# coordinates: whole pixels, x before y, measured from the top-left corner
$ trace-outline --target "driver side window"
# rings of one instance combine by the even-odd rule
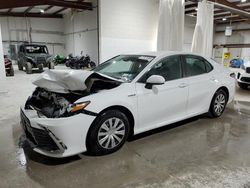
[[[157,63],[142,77],[141,82],[143,82],[145,83],[148,78],[153,75],[159,75],[164,77],[166,81],[168,81],[178,79],[182,77],[181,67],[181,63],[180,56],[171,56],[161,60]]]

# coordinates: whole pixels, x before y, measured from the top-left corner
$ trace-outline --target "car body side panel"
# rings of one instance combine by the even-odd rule
[[[181,118],[186,116],[186,111],[188,95],[188,86],[184,87],[179,87],[180,85],[185,83],[185,79],[176,79],[178,80],[167,81],[164,85],[155,86],[151,89],[146,89],[145,84],[141,83],[136,84],[138,103],[138,110],[139,120],[138,131],[134,132],[141,132],[159,127],[165,125],[174,120],[182,119]]]
[[[189,87],[188,107],[187,114],[190,115],[194,115],[202,113],[208,112],[209,107],[213,96],[216,90],[217,86],[217,81],[215,77],[214,76],[214,71],[211,72],[195,76],[188,77],[187,79]]]

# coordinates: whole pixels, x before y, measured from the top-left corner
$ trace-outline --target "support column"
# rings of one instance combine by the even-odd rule
[[[4,60],[3,47],[2,40],[1,23],[0,25],[0,95],[1,93],[1,92],[5,92],[5,82],[6,76],[5,69]]]

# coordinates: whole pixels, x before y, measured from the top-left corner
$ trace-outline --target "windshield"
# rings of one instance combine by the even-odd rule
[[[130,82],[147,66],[149,62],[150,62],[156,57],[152,56],[134,55],[120,55],[101,64],[93,70],[96,72],[104,74],[113,77],[117,79],[120,79],[126,82]]]
[[[26,53],[32,54],[35,53],[43,53],[48,54],[48,50],[46,46],[25,46]]]

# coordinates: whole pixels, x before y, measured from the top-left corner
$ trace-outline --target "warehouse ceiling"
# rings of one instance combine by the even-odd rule
[[[62,18],[62,15],[70,9],[81,10],[93,10],[93,6],[91,2],[87,2],[83,0],[71,0],[73,1],[67,0],[8,0],[0,3],[0,16],[4,16],[23,17],[35,17],[56,18]]]
[[[239,22],[250,23],[250,1],[248,0],[209,0],[207,1],[215,3],[214,16],[214,22],[217,24],[226,24],[230,23]],[[198,1],[196,0],[186,0],[185,5],[185,14],[193,16],[196,16],[197,12],[197,7]]]
[[[84,0],[8,0],[0,3],[0,16],[5,16],[28,17],[35,17],[58,18],[62,18],[64,13],[65,13],[71,9],[76,10],[92,10],[93,6],[91,2]],[[226,24],[230,23],[239,22],[250,23],[250,0],[208,0],[208,1],[215,3],[214,16],[214,20],[216,24]],[[196,16],[197,12],[197,5],[199,0],[185,0],[185,15]]]

